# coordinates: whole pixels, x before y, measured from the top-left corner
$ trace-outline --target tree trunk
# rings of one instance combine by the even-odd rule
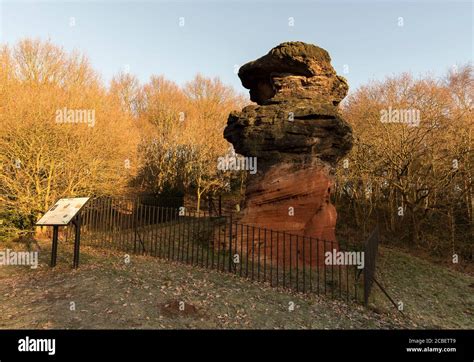
[[[414,207],[411,207],[410,212],[411,212],[412,220],[412,242],[415,244],[413,245],[418,245],[419,237],[419,221],[416,216],[415,209]]]
[[[201,195],[201,193],[198,188],[197,195],[197,201],[196,210],[198,214],[200,211]]]

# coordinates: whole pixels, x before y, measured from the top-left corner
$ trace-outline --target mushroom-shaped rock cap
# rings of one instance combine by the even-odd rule
[[[250,90],[250,94],[251,100],[261,104],[274,97],[277,91],[273,82],[273,77],[284,77],[299,76],[308,78],[317,77],[326,77],[331,78],[336,77],[336,73],[330,63],[331,59],[327,51],[315,45],[297,41],[298,42],[286,42],[279,45],[270,50],[268,54],[256,60],[247,63],[240,68],[238,75],[241,80],[244,87]]]

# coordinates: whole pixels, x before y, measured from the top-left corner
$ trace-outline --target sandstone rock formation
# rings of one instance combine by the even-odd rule
[[[242,111],[230,113],[223,136],[233,145],[236,152],[246,157],[258,157],[258,171],[256,175],[249,175],[243,212],[242,223],[328,241],[327,250],[338,245],[335,238],[336,210],[329,200],[334,183],[334,166],[352,148],[352,129],[341,117],[338,111],[338,105],[348,92],[347,80],[337,75],[330,63],[330,57],[327,51],[314,45],[301,42],[285,42],[270,50],[268,54],[241,67],[238,74],[244,87],[250,89],[250,99],[258,104],[246,106]],[[299,249],[304,248],[307,238],[301,238],[296,247],[295,259],[301,254]],[[325,251],[320,249],[318,260],[320,264]],[[313,258],[307,253],[304,259]]]

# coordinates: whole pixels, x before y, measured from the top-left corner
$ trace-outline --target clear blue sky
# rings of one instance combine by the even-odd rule
[[[473,61],[473,7],[471,1],[378,1],[306,1],[302,2],[238,1],[150,1],[146,2],[124,1],[67,2],[63,1],[37,2],[14,2],[1,0],[0,42],[11,44],[24,37],[49,39],[69,50],[76,49],[84,52],[106,81],[126,66],[144,82],[153,74],[162,74],[181,85],[199,72],[207,76],[217,76],[240,91],[244,91],[233,68],[267,53],[270,48],[284,41],[299,40],[319,45],[329,51],[335,70],[347,78],[352,90],[372,79],[382,79],[388,75],[409,71],[416,75],[427,73],[442,75],[453,65]],[[179,27],[179,17],[184,17],[185,27]],[[72,28],[69,24],[71,16],[75,18],[76,25]],[[294,18],[294,27],[288,26],[290,16]],[[403,17],[403,26],[398,26],[399,17]],[[350,73],[344,73],[345,63]]]

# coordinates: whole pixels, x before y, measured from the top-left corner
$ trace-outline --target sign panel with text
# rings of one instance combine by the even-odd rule
[[[41,226],[64,226],[69,224],[70,222],[88,201],[90,197],[82,197],[78,198],[66,198],[60,199],[56,202],[54,206],[50,208],[36,224],[36,225]]]

